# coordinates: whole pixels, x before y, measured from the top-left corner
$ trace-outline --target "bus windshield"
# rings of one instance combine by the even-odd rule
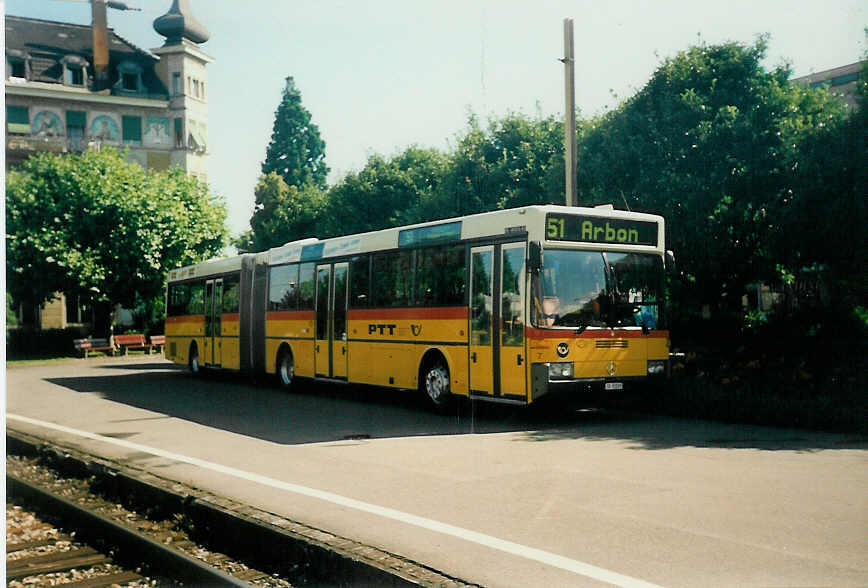
[[[549,249],[544,252],[543,269],[534,277],[533,292],[533,316],[535,327],[585,328],[590,327],[641,327],[648,330],[660,328],[663,281],[663,264],[659,256],[644,254]]]

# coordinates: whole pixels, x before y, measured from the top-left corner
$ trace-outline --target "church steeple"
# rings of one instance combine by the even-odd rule
[[[183,39],[199,44],[206,42],[211,35],[206,28],[192,16],[189,0],[174,0],[168,12],[154,21],[153,26],[158,33],[166,38],[165,45],[180,44]]]

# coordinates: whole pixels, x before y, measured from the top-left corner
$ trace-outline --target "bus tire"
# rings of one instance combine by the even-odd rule
[[[450,385],[450,375],[445,360],[438,354],[427,359],[420,371],[419,387],[427,399],[430,407],[441,414],[447,412],[453,401]]]
[[[192,375],[197,376],[201,375],[202,371],[202,367],[199,360],[198,348],[195,342],[191,344],[188,356],[188,366],[189,370]]]
[[[285,347],[280,350],[276,363],[276,372],[278,383],[281,388],[288,389],[292,388],[295,377],[294,374],[294,361],[292,353],[288,347]]]

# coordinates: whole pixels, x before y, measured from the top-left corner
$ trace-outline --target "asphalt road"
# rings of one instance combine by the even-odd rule
[[[868,440],[806,431],[723,424],[574,408],[540,412],[499,407],[463,405],[450,416],[432,415],[411,393],[316,384],[291,393],[240,377],[195,379],[157,357],[140,356],[9,368],[7,372],[7,428],[22,431],[136,466],[407,557],[464,580],[487,586],[642,586],[868,586]]]

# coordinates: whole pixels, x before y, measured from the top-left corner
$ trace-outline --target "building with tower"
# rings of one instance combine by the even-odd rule
[[[88,26],[6,15],[6,168],[16,165],[37,151],[72,153],[105,145],[123,146],[129,149],[129,158],[146,168],[161,170],[177,165],[199,178],[207,179],[207,85],[206,66],[213,61],[199,46],[210,38],[208,32],[191,14],[188,0],[175,0],[167,13],[153,23],[155,30],[167,39],[163,46],[149,51],[135,46],[107,26],[106,0],[93,0],[93,23]],[[111,7],[124,7],[123,3],[111,2]]]
[[[72,153],[109,146],[128,149],[128,159],[148,169],[164,170],[177,166],[206,182],[208,174],[208,97],[207,66],[214,61],[199,47],[210,38],[207,29],[192,16],[189,0],[173,0],[168,12],[153,21],[153,28],[166,39],[162,46],[151,50],[139,48],[108,27],[107,11],[129,9],[122,1],[92,0],[92,22],[89,26],[7,15],[5,21],[6,169],[12,168],[37,152]],[[62,296],[41,308],[20,312],[22,322],[50,329],[90,323],[88,304]]]

